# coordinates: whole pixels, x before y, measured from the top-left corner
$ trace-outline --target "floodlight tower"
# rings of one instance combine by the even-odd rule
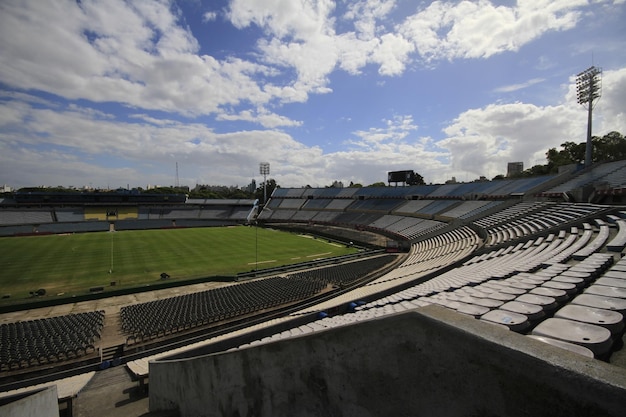
[[[260,165],[260,174],[263,175],[264,179],[264,183],[263,187],[264,191],[264,195],[263,206],[264,206],[267,200],[267,179],[266,181],[267,175],[271,174],[270,173],[270,166],[269,162],[261,162]]]
[[[594,66],[593,66],[578,74],[576,78],[577,102],[582,105],[587,105],[588,113],[587,135],[585,161],[585,167],[589,167],[592,162],[592,143],[591,139],[592,135],[592,111],[594,107],[601,95],[601,79],[602,69]]]

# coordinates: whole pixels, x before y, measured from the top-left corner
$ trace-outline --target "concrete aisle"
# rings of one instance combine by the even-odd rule
[[[132,380],[125,366],[117,366],[97,373],[85,388],[74,401],[74,417],[116,417],[120,416],[131,417],[175,417],[177,414],[149,413],[149,403],[148,394],[139,391],[137,382]]]

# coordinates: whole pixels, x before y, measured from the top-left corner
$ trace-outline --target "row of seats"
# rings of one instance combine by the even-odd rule
[[[626,160],[617,161],[606,163],[596,166],[589,170],[581,174],[576,176],[561,184],[551,188],[540,194],[547,196],[558,195],[589,184],[596,184],[604,182],[614,188],[623,188],[626,184],[624,173],[626,169]]]
[[[79,357],[88,353],[95,351],[95,343],[100,337],[104,319],[104,311],[95,311],[35,320],[8,323],[0,325],[0,370],[5,371],[43,364],[53,363]]]
[[[122,331],[128,335],[127,343],[132,343],[166,335],[203,325],[225,320],[308,298],[320,292],[326,286],[319,282],[279,277],[268,278],[200,292],[122,307],[120,314]]]
[[[612,256],[605,254],[594,254],[579,264],[575,271],[571,269],[565,272],[566,281],[577,286],[565,295],[572,297],[566,304],[560,303],[553,316],[538,324],[532,331],[530,336],[542,341],[591,357],[606,357],[615,343],[621,339],[624,328],[624,315],[626,311],[626,259],[621,259],[604,273],[603,269],[613,260]]]
[[[388,264],[395,259],[396,255],[385,255],[343,264],[290,274],[285,277],[272,277],[186,295],[123,307],[120,312],[122,331],[128,335],[127,343],[133,343],[178,332],[195,327],[229,319],[290,303],[303,300],[317,294],[331,285],[342,287],[353,283]]]
[[[489,236],[486,245],[498,245],[508,241],[539,233],[546,230],[560,227],[565,224],[578,221],[582,219],[596,214],[604,210],[602,206],[565,203],[558,204],[545,204],[528,206],[524,203],[522,207],[512,206],[507,214],[499,213],[482,219],[474,223],[486,229]]]
[[[51,210],[35,210],[13,209],[2,208],[0,211],[0,225],[36,224],[43,223],[48,223],[53,221]]]
[[[606,253],[595,253],[576,263],[563,263],[554,261],[554,255],[568,251],[578,238],[577,234],[555,237],[549,242],[539,239],[496,250],[470,260],[461,266],[417,285],[368,303],[355,302],[354,313],[325,318],[249,343],[254,345],[396,313],[431,304],[437,304],[484,321],[590,357],[606,359],[624,331],[624,314],[626,310],[626,258],[613,265],[613,255]]]
[[[276,188],[271,197],[281,199],[333,199],[342,198],[346,199],[367,198],[403,198],[407,196],[421,196],[427,198],[457,198],[469,195],[502,196],[507,196],[513,193],[525,193],[540,185],[554,179],[553,175],[528,178],[497,180],[493,181],[447,184],[423,185],[396,187],[326,188]]]
[[[330,284],[340,287],[348,286],[358,281],[372,272],[378,270],[388,264],[397,257],[394,255],[385,255],[364,260],[352,262],[329,268],[322,268],[298,272],[289,275],[289,277],[303,280],[320,282],[325,285]]]

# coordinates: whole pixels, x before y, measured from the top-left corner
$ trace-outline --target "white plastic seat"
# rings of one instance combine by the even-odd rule
[[[537,305],[541,307],[545,311],[552,310],[558,306],[555,299],[551,297],[544,296],[533,294],[524,294],[517,297],[516,301],[524,302]]]
[[[473,316],[477,318],[488,312],[489,308],[473,304],[470,304],[459,302],[456,311],[465,314]]]
[[[544,287],[538,287],[528,292],[532,294],[550,297],[554,298],[558,304],[562,304],[566,302],[570,298],[566,291],[563,290]]]
[[[594,355],[592,351],[585,347],[553,338],[542,336],[532,335],[528,336],[534,339],[564,349],[590,358],[594,358]]]
[[[496,308],[502,305],[504,301],[486,298],[482,298],[470,296],[466,296],[468,297],[463,297],[460,301],[464,303],[473,304],[489,308],[490,309]]]
[[[545,317],[545,313],[542,307],[538,305],[534,304],[527,303],[519,301],[512,301],[502,305],[499,309],[525,315],[531,321],[535,321],[541,319]]]
[[[586,281],[582,278],[564,275],[559,275],[550,280],[553,282],[560,282],[574,284],[578,289],[582,288],[586,285]]]
[[[579,278],[585,281],[586,282],[590,282],[594,277],[594,273],[590,272],[592,271],[586,271],[576,270],[572,269],[565,271],[558,275],[561,275],[559,276],[570,277]]]
[[[508,311],[496,309],[488,312],[481,316],[480,319],[489,322],[501,325],[507,326],[511,331],[522,332],[531,326],[527,316],[520,314]]]
[[[598,295],[602,296],[618,298],[626,299],[626,288],[613,287],[601,285],[591,285],[583,292],[586,294]]]
[[[605,328],[591,324],[560,318],[549,318],[542,322],[533,329],[532,335],[548,337],[580,345],[590,349],[596,357],[608,353],[612,345],[611,332]]]
[[[605,277],[615,278],[619,279],[626,280],[626,271],[622,271],[615,269],[611,268],[611,269],[607,271],[602,275]]]
[[[600,285],[610,286],[622,288],[626,288],[626,280],[617,278],[603,277],[596,279],[595,284]]]
[[[586,306],[603,309],[614,311],[616,311],[622,314],[626,314],[626,299],[607,297],[597,295],[587,294],[582,294],[571,300],[572,305],[573,304]]]
[[[579,291],[575,284],[561,282],[553,281],[548,281],[541,285],[541,287],[542,287],[561,290],[565,291],[570,296],[575,294]]]
[[[623,315],[618,312],[585,306],[571,304],[565,306],[556,312],[554,317],[568,319],[597,325],[606,328],[614,335],[620,333],[624,327],[624,322]]]

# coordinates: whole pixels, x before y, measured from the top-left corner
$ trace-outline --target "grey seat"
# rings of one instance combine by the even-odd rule
[[[596,357],[603,355],[609,352],[612,346],[611,332],[606,328],[586,323],[560,318],[549,318],[542,322],[533,329],[532,335],[548,337],[580,345],[590,349]]]

